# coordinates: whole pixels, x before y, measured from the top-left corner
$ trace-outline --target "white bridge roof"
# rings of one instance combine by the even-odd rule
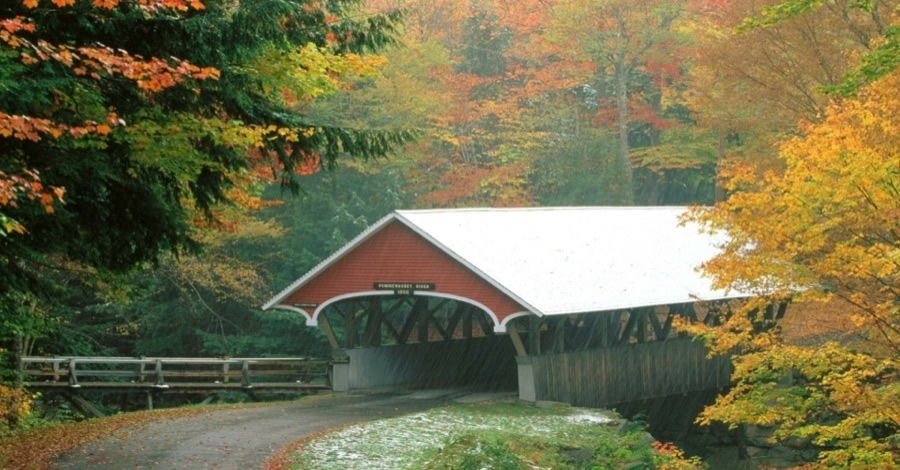
[[[713,289],[711,280],[700,273],[697,268],[717,254],[726,235],[701,233],[698,226],[692,223],[682,224],[679,218],[687,211],[686,207],[546,207],[548,208],[404,210],[396,211],[379,221],[268,302],[263,309],[272,308],[295,290],[393,221],[399,221],[427,239],[538,316],[615,310],[639,307],[746,297],[746,293]]]
[[[717,254],[725,236],[701,233],[697,224],[681,224],[680,218],[686,211],[686,207],[555,207],[518,209],[461,209],[396,211],[397,218],[479,273],[490,282],[539,315],[576,313],[743,297],[745,293],[713,289],[711,280],[696,269]]]

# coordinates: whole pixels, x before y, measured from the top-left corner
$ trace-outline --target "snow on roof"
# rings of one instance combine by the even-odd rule
[[[696,224],[680,225],[680,217],[687,209],[683,207],[569,207],[563,208],[431,210],[423,211],[397,211],[399,217],[482,273],[494,284],[513,294],[537,313],[547,315],[599,311],[745,296],[740,293],[711,289],[711,280],[701,275],[695,268],[717,254],[723,237],[700,233]]]
[[[730,298],[747,297],[746,293],[713,289],[710,281],[695,268],[716,255],[725,236],[701,233],[695,223],[680,224],[680,217],[687,209],[683,207],[554,207],[550,208],[399,210],[381,220],[268,302],[264,308],[270,308],[391,221],[399,220],[471,269],[490,283],[538,315],[548,315],[602,311]]]

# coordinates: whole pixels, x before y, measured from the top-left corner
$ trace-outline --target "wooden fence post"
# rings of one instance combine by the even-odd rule
[[[167,387],[163,376],[162,363],[162,359],[156,359],[155,365],[156,383],[156,387]]]
[[[249,362],[245,360],[242,363],[242,386],[246,388],[251,388],[252,386],[249,375]]]
[[[76,369],[76,360],[72,357],[69,361],[69,375],[68,379],[69,381],[69,385],[74,388],[80,387],[77,380]]]
[[[140,359],[141,361],[138,366],[138,375],[137,382],[139,383],[143,383],[146,370],[145,367],[145,363],[142,361],[147,358],[143,357],[145,356],[141,356]]]
[[[52,369],[54,374],[53,377],[53,382],[58,382],[60,377],[60,367],[59,360],[54,359],[52,363]]]

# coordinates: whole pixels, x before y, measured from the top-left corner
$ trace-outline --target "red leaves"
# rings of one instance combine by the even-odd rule
[[[321,170],[321,156],[317,153],[308,153],[304,152],[300,165],[296,168],[295,173],[299,175],[309,175],[317,173]]]

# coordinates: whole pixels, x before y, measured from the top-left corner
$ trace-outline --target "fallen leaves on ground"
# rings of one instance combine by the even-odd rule
[[[122,428],[155,421],[205,414],[225,409],[232,409],[274,405],[274,402],[262,403],[220,405],[177,408],[133,412],[73,423],[58,424],[14,433],[0,439],[0,468],[9,469],[46,469],[57,456],[69,450],[110,434]]]

